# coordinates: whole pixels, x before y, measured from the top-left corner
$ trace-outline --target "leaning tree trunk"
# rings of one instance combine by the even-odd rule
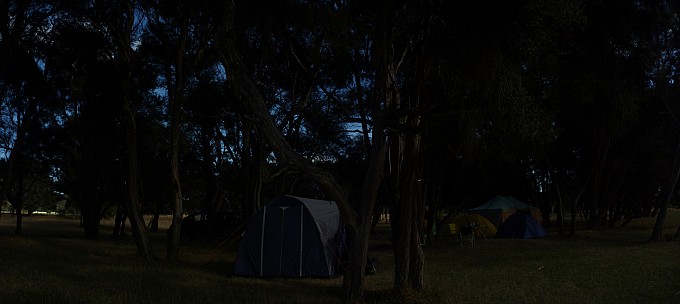
[[[352,247],[350,267],[343,283],[345,297],[358,301],[361,297],[361,288],[363,281],[363,269],[367,248],[367,243],[370,230],[370,217],[375,199],[375,191],[366,190],[362,195],[361,216],[347,202],[346,195],[333,176],[328,172],[315,166],[309,161],[300,156],[286,141],[274,122],[270,111],[241,59],[236,48],[236,39],[234,31],[229,31],[223,45],[221,60],[229,78],[232,87],[237,98],[256,127],[260,139],[267,142],[276,155],[277,160],[282,167],[300,172],[304,172],[309,179],[315,180],[329,198],[335,200],[342,216],[350,230],[350,235],[354,235]],[[376,189],[379,184],[379,175],[381,163],[377,163],[380,159],[382,149],[373,149],[368,174],[376,174],[373,179],[365,179],[364,184]],[[228,15],[226,19],[232,19],[233,15]],[[227,11],[233,14],[233,7]],[[382,132],[382,129],[376,128],[376,132]]]
[[[286,141],[274,122],[270,112],[255,83],[248,75],[249,74],[236,49],[236,39],[234,31],[230,31],[222,46],[221,62],[229,76],[228,80],[231,84],[237,99],[241,103],[249,117],[255,125],[260,139],[268,143],[276,155],[277,159],[281,166],[300,172],[304,172],[309,179],[316,181],[328,197],[336,201],[340,212],[349,228],[355,231],[358,226],[359,219],[357,214],[347,202],[346,196],[342,188],[337,182],[334,176],[328,172],[316,166],[298,154]]]

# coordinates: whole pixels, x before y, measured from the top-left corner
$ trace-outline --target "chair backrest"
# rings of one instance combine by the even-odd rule
[[[463,234],[467,235],[468,234],[473,234],[473,228],[469,226],[463,226],[461,227],[460,228],[460,233]]]

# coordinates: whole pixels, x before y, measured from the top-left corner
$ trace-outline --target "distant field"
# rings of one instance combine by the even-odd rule
[[[161,220],[161,232],[152,235],[154,250],[159,260],[155,265],[147,265],[137,257],[132,239],[110,240],[112,220],[102,222],[101,239],[94,241],[82,240],[77,218],[63,218],[52,216],[33,216],[24,218],[24,237],[13,237],[13,216],[3,214],[0,219],[0,302],[5,303],[334,303],[340,303],[342,278],[322,279],[265,280],[235,277],[230,274],[238,243],[225,244],[217,242],[196,241],[183,243],[180,254],[181,262],[175,265],[164,262],[164,231],[169,221]],[[584,231],[579,229],[576,237],[568,238],[551,237],[539,240],[479,240],[474,248],[462,248],[449,236],[437,236],[434,244],[426,247],[426,290],[405,300],[410,303],[680,303],[680,241],[647,243],[654,219],[633,220],[626,228]],[[378,274],[366,277],[366,298],[368,303],[392,303],[397,301],[389,292],[392,286],[393,262],[386,227],[381,228],[372,242],[370,255],[378,258]],[[680,211],[671,210],[664,235],[671,235],[680,223]]]

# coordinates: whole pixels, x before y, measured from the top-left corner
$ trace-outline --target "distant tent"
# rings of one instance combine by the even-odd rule
[[[456,228],[459,229],[462,227],[473,225],[482,227],[479,229],[475,229],[475,236],[480,237],[492,237],[497,233],[497,228],[485,217],[481,215],[477,214],[470,214],[458,217],[453,220]]]
[[[247,276],[273,277],[330,276],[334,274],[336,261],[339,259],[336,246],[335,238],[340,229],[341,221],[339,211],[335,202],[331,201],[310,199],[290,196],[282,196],[267,203],[249,223],[244,233],[234,265],[235,274]]]
[[[500,226],[496,235],[497,238],[505,238],[528,239],[545,237],[549,235],[542,226],[542,225],[535,220],[526,212],[517,212],[506,219]]]
[[[482,205],[468,210],[469,213],[474,214],[479,214],[484,216],[490,220],[497,227],[505,221],[510,216],[518,211],[524,211],[530,213],[533,218],[540,223],[542,221],[540,215],[540,210],[537,208],[529,205],[511,196],[495,196]]]

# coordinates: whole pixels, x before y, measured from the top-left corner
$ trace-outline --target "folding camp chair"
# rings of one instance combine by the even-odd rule
[[[458,228],[459,233],[459,237],[461,245],[461,247],[473,247],[475,243],[475,235],[473,227],[469,226],[462,226]]]

